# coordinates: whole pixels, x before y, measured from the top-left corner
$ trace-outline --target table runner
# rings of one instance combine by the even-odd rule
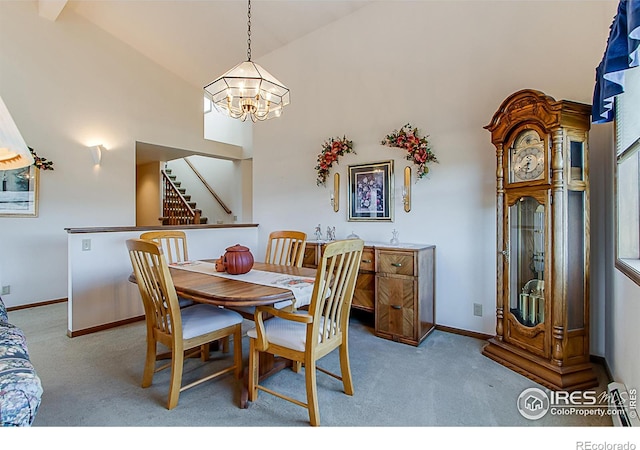
[[[295,307],[299,308],[310,304],[312,294],[314,285],[314,278],[298,276],[252,269],[248,273],[237,275],[232,275],[225,272],[216,272],[214,263],[202,261],[186,261],[169,264],[172,268],[202,273],[261,285],[291,290],[295,298]],[[282,306],[276,303],[275,307]],[[283,303],[290,303],[288,300]]]

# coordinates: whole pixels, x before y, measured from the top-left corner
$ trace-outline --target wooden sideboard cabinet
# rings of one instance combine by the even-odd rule
[[[375,334],[379,337],[418,346],[435,327],[435,246],[431,245],[402,244],[395,246],[378,243],[365,243],[360,269],[351,307],[375,314]],[[307,242],[303,266],[316,268],[321,255],[323,244],[316,242]]]
[[[402,248],[386,247],[375,247],[376,274],[375,279],[375,332],[377,336],[413,345],[419,345],[435,327],[435,246],[407,246]]]

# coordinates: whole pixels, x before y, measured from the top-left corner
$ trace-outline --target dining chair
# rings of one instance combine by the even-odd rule
[[[316,383],[316,369],[342,381],[345,393],[352,396],[354,392],[348,350],[348,332],[350,308],[364,244],[359,238],[332,242],[326,245],[319,265],[317,269],[311,303],[308,311],[290,312],[267,306],[257,306],[255,314],[255,327],[247,332],[250,339],[249,362],[249,401],[256,401],[261,390],[308,409],[311,426],[318,426],[320,422]],[[306,391],[306,403],[278,392],[259,384],[259,358],[261,351],[304,364]],[[317,366],[317,361],[338,348],[341,374],[337,375]],[[275,316],[267,321],[262,316],[266,314]]]
[[[268,238],[265,261],[266,263],[291,266],[302,267],[303,260],[306,243],[306,233],[300,231],[286,230],[271,232]]]
[[[171,374],[167,409],[172,409],[177,405],[180,392],[232,371],[239,379],[242,374],[242,337],[241,324],[243,320],[239,313],[211,305],[199,304],[183,308],[179,307],[177,295],[161,245],[152,241],[140,239],[128,239],[126,243],[144,306],[147,331],[147,345],[142,387],[150,387],[155,372],[171,367]],[[182,376],[184,359],[201,351],[201,346],[213,341],[233,335],[234,356],[232,365],[226,368],[182,386]],[[169,363],[156,367],[158,342],[170,349],[171,359]]]
[[[189,261],[186,234],[184,231],[176,230],[164,230],[162,231],[155,231],[145,232],[140,235],[140,239],[148,240],[152,240],[160,244],[166,259],[169,264],[178,262]]]
[[[139,239],[151,240],[161,245],[166,259],[169,264],[183,262],[189,260],[186,232],[178,230],[165,230],[161,231],[153,231],[142,233]],[[196,304],[192,300],[178,296],[178,301],[181,308]],[[208,360],[210,347],[207,344],[202,347],[201,357],[203,361]],[[226,337],[221,340],[222,349],[224,353],[227,353],[229,348],[229,338]]]
[[[178,230],[165,230],[163,231],[152,231],[143,233],[140,235],[140,239],[151,240],[160,244],[166,259],[169,264],[180,262],[189,261],[186,234],[185,232]],[[179,297],[178,296],[180,307],[192,306],[195,303],[191,300]]]
[[[284,230],[271,232],[268,239],[265,259],[264,263],[283,265],[289,266],[302,267],[302,265],[306,243],[306,233],[300,231]],[[255,311],[255,306],[246,307],[242,306],[231,308],[238,312],[247,320],[253,320]],[[290,301],[283,301],[273,306],[279,309],[286,309],[291,310],[295,309],[294,303]]]

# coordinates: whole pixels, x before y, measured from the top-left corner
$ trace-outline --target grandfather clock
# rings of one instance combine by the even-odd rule
[[[590,362],[589,343],[589,205],[588,132],[590,125],[591,106],[564,100],[557,101],[539,91],[522,89],[506,99],[485,128],[490,132],[497,156],[497,319],[496,334],[483,349],[484,355],[553,390],[577,390],[596,386],[598,382]]]

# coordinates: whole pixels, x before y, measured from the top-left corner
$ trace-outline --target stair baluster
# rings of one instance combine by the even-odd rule
[[[185,190],[177,186],[166,171],[162,169],[163,183],[163,217],[160,218],[163,225],[176,225],[197,224],[201,224],[201,210],[192,208],[184,195]]]

